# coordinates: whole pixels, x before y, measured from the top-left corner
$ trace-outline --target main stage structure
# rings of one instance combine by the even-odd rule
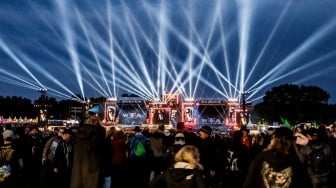
[[[155,127],[160,124],[163,124],[167,127],[175,127],[178,122],[183,122],[189,128],[196,129],[204,125],[215,127],[225,126],[229,128],[238,127],[242,126],[246,124],[246,114],[250,114],[237,99],[232,99],[228,100],[219,98],[197,98],[199,99],[183,98],[180,94],[172,93],[165,93],[161,98],[153,100],[147,100],[140,97],[135,97],[107,98],[107,99],[104,105],[104,117],[103,124],[107,126],[133,126],[137,125],[142,126]]]

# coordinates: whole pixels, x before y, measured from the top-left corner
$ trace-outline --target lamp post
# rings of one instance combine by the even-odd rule
[[[86,100],[84,111],[83,115],[84,113],[84,118],[87,118],[88,116],[88,111],[90,107],[90,102],[91,102],[89,98],[88,100]]]
[[[41,92],[41,105],[39,120],[40,121],[47,124],[44,125],[47,125],[48,124],[47,117],[46,99],[46,97],[47,89],[43,88],[41,88],[37,90],[40,94]]]

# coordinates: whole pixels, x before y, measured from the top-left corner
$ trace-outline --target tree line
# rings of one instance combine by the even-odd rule
[[[38,116],[41,109],[47,110],[47,114],[49,118],[60,119],[67,119],[70,114],[70,107],[83,107],[83,103],[69,99],[57,101],[56,98],[45,96],[40,96],[37,100],[33,101],[27,98],[19,96],[11,96],[13,97],[8,96],[6,97],[0,96],[0,116],[6,118],[10,117],[12,118],[17,117],[17,118],[21,117],[34,118]],[[97,103],[101,103],[105,101],[105,97],[101,97],[97,98],[90,98],[91,103],[93,104]]]
[[[322,89],[318,87],[314,86],[302,86],[287,84],[273,88],[264,95],[262,102],[255,105],[254,109],[258,116],[263,119],[267,122],[280,122],[284,124],[294,125],[300,123],[308,122],[318,124],[336,124],[336,104],[327,104],[330,98],[330,94]]]

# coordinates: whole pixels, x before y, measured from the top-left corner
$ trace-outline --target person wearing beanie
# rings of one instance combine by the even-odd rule
[[[202,126],[199,132],[199,138],[197,146],[198,150],[199,148],[200,156],[200,163],[204,166],[204,170],[203,172],[208,182],[206,183],[211,184],[210,180],[213,180],[215,177],[216,157],[216,151],[214,139],[211,137],[212,129],[210,126],[204,125],[206,126]]]
[[[209,137],[211,135],[212,131],[211,127],[207,126],[203,126],[200,130],[200,132],[207,134]]]

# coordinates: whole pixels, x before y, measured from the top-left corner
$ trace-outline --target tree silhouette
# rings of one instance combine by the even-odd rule
[[[258,114],[262,118],[269,122],[280,122],[283,118],[289,121],[292,125],[297,123],[304,122],[309,122],[316,121],[322,123],[326,123],[328,120],[329,108],[327,103],[330,97],[329,93],[318,87],[312,86],[300,86],[287,84],[272,88],[270,91],[267,91],[261,103],[255,105],[255,110]]]

